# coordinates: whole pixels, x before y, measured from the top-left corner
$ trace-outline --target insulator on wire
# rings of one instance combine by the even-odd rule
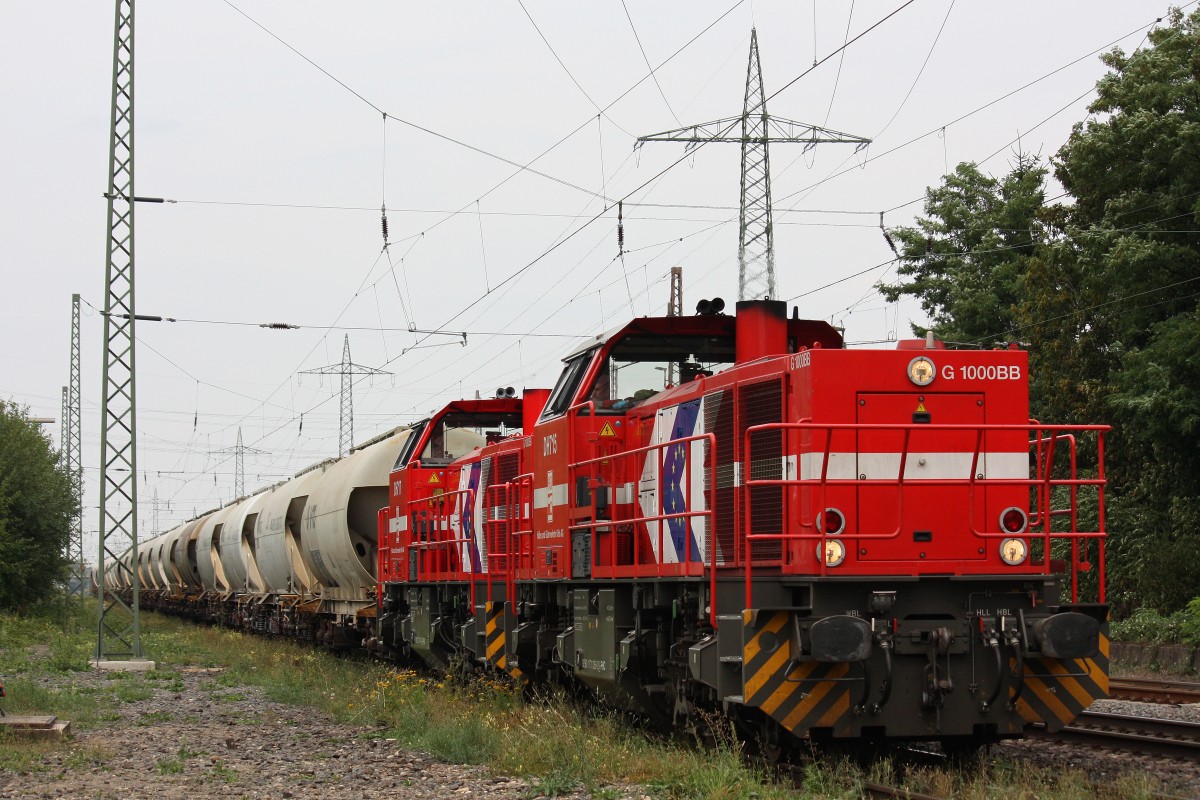
[[[892,238],[884,225],[884,212],[880,211],[880,228],[883,236],[886,242],[896,257],[901,259],[901,256],[896,247]]]
[[[901,257],[896,247],[892,238],[886,230],[884,230],[883,235],[886,242],[894,254],[897,258]]]
[[[382,236],[385,244],[387,244],[389,239],[389,233],[388,222],[386,214],[386,206],[381,209],[381,226]]]
[[[618,201],[618,245],[619,253],[624,253],[623,209],[623,201]]]

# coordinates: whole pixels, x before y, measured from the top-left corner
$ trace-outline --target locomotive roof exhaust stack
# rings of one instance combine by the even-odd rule
[[[551,393],[551,389],[535,389],[525,388],[523,392],[522,413],[522,419],[523,431],[527,434],[531,433],[547,402]]]
[[[787,305],[784,301],[764,300],[740,301],[736,304],[736,361],[741,363],[787,353]]]

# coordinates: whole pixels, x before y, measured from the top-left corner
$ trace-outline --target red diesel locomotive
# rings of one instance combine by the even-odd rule
[[[1057,730],[1107,691],[1108,646],[1104,580],[1104,426],[1046,426],[1028,419],[1028,355],[1020,349],[951,350],[932,340],[905,342],[890,350],[847,350],[838,331],[824,322],[787,318],[785,303],[752,300],[727,317],[714,302],[692,317],[640,318],[569,353],[554,390],[452,404],[413,431],[390,477],[389,506],[379,512],[378,614],[368,647],[390,657],[414,656],[443,670],[461,661],[489,664],[521,681],[568,681],[584,685],[609,703],[670,725],[687,725],[702,711],[720,711],[769,747],[787,748],[800,740],[936,740],[951,748],[1018,736],[1033,721]]]

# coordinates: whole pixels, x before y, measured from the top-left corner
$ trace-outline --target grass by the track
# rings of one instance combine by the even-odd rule
[[[740,800],[806,797],[859,798],[867,781],[903,786],[914,792],[972,800],[998,798],[1060,800],[1151,797],[1158,786],[1151,777],[1129,777],[1112,783],[1109,794],[1097,795],[1083,773],[1032,769],[1022,763],[1001,761],[970,771],[934,768],[899,770],[891,760],[878,761],[865,769],[850,761],[818,761],[806,767],[800,790],[770,781],[764,768],[746,765],[739,743],[729,735],[714,748],[702,748],[682,736],[670,742],[631,726],[618,717],[557,698],[530,703],[506,681],[481,677],[462,685],[370,662],[337,657],[293,644],[143,613],[142,646],[160,668],[146,674],[116,673],[102,691],[62,681],[60,688],[46,688],[38,675],[86,670],[94,644],[93,622],[87,614],[63,624],[61,607],[23,617],[0,615],[0,680],[9,691],[3,707],[10,713],[57,714],[81,729],[101,727],[119,719],[113,708],[148,696],[151,684],[170,686],[184,666],[223,667],[213,678],[219,686],[259,685],[271,700],[320,709],[340,721],[365,726],[364,736],[388,738],[452,762],[487,765],[498,774],[526,777],[539,792],[552,796],[583,787],[599,798],[614,796],[616,784],[643,786],[646,794],[657,797]],[[33,769],[47,748],[72,746],[33,744],[0,738],[0,770]],[[71,762],[84,766],[104,759],[103,749],[71,751]]]

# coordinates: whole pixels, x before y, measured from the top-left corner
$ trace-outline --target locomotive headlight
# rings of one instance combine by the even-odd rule
[[[843,562],[846,552],[845,544],[839,540],[830,539],[825,542],[823,547],[818,544],[817,554],[820,558],[823,552],[826,567],[832,567],[837,566]]]
[[[918,386],[926,386],[932,382],[936,374],[936,368],[933,362],[927,356],[920,356],[910,360],[907,370],[907,374],[911,382]]]
[[[1001,558],[1006,564],[1014,566],[1021,564],[1026,560],[1028,553],[1028,546],[1025,540],[1016,538],[1006,538],[1001,541],[999,550]]]

